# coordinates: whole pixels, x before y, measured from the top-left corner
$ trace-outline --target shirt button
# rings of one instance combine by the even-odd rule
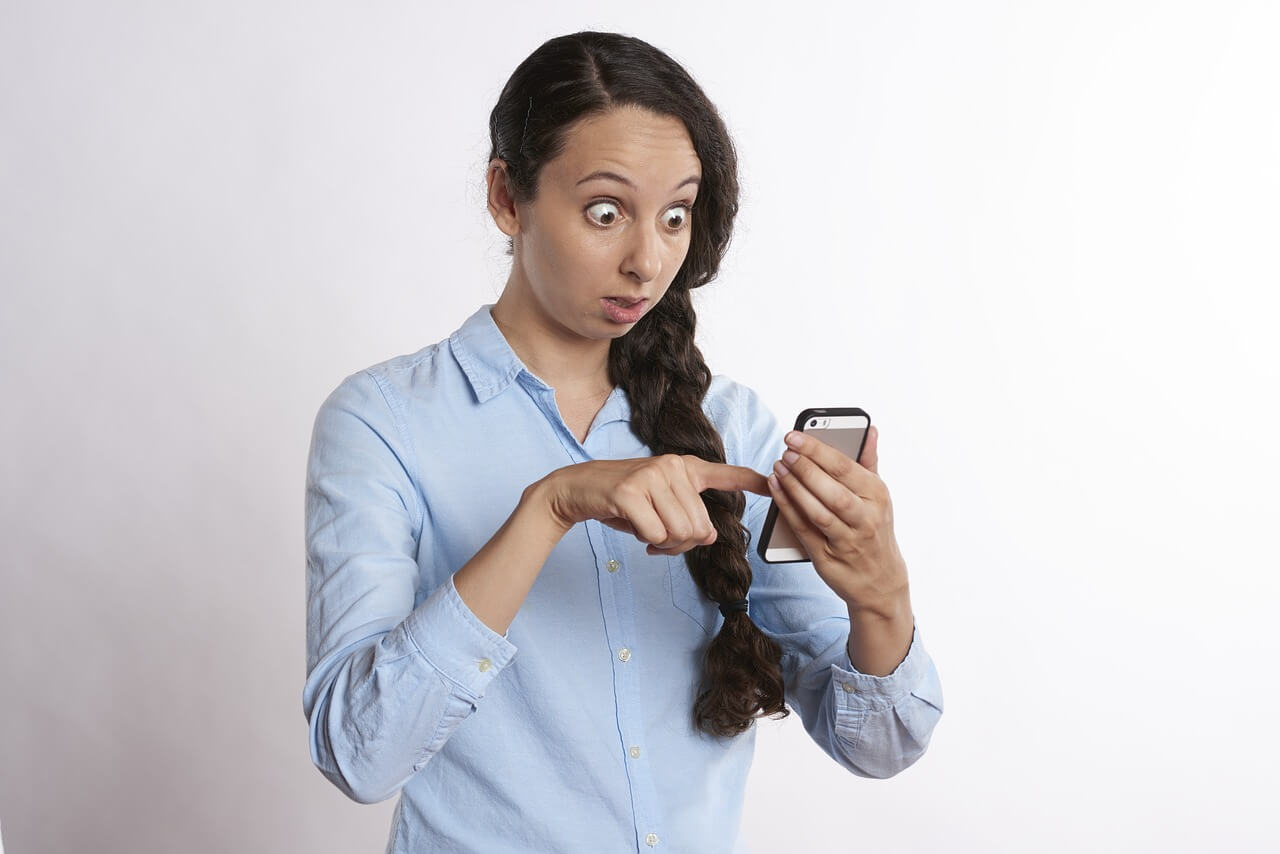
[[[607,562],[606,566],[609,572],[616,572],[620,567],[619,561],[612,559]]]
[[[658,838],[657,834],[653,833],[648,833],[645,838],[646,845],[652,846],[656,846],[658,842]]]
[[[629,660],[631,656],[631,651],[627,648],[623,647],[618,653],[618,657],[621,661],[625,662]]]
[[[843,682],[842,684],[843,690],[847,693],[853,692],[854,688],[853,684],[850,682]]]
[[[632,746],[629,751],[630,756],[633,758],[638,758],[641,752],[639,746]]]
[[[491,665],[491,661],[487,657],[479,660],[478,665],[480,671],[484,672],[490,669]]]

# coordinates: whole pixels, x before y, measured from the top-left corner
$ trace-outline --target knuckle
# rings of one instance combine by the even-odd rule
[[[616,492],[618,497],[626,499],[634,499],[639,497],[645,493],[645,490],[637,483],[633,477],[628,477],[619,483],[616,488]]]

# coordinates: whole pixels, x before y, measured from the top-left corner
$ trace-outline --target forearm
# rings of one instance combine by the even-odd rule
[[[943,702],[938,674],[915,625],[905,653],[880,668],[851,655],[856,663],[851,672],[841,661],[825,655],[807,659],[800,656],[783,660],[794,663],[785,672],[789,697],[813,740],[841,765],[856,775],[880,779],[891,777],[916,761],[926,750],[932,731],[942,714]],[[862,637],[867,639],[869,629],[862,628]],[[882,622],[893,615],[881,614]],[[867,617],[857,617],[861,624]],[[831,648],[818,644],[819,649]]]
[[[303,706],[311,725],[313,762],[345,794],[361,803],[374,803],[390,797],[437,752],[478,706],[486,687],[515,655],[515,646],[503,636],[549,554],[567,529],[549,511],[542,489],[530,486],[504,524],[469,562],[438,586],[397,625],[355,648],[337,662],[327,661],[309,673]]]
[[[855,669],[864,674],[882,676],[891,674],[907,655],[913,635],[913,615],[908,592],[904,591],[900,596],[871,608],[849,606],[850,632],[848,643],[849,658]]]
[[[542,479],[526,488],[518,505],[503,525],[477,553],[455,573],[453,581],[459,596],[476,616],[495,632],[505,635],[552,550],[568,530],[551,512],[547,479]]]

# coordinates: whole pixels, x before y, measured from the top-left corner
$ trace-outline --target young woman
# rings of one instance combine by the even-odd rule
[[[447,339],[347,376],[324,402],[315,420],[306,484],[308,672],[303,698],[313,762],[343,793],[364,804],[399,795],[388,852],[744,851],[737,832],[758,717],[799,712],[807,732],[826,753],[855,775],[888,778],[920,757],[943,710],[939,678],[914,626],[906,568],[894,539],[889,494],[877,474],[874,426],[859,463],[809,436],[787,449],[776,418],[750,387],[709,371],[697,347],[690,291],[714,279],[738,208],[735,148],[716,109],[680,65],[644,41],[616,34],[583,32],[549,40],[515,69],[490,117],[489,212],[510,241],[511,274],[497,303],[480,307]],[[764,565],[753,548],[772,498],[813,562]]]

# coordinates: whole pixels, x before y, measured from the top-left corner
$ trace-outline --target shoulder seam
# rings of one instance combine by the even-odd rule
[[[389,373],[393,370],[398,373],[416,368],[429,358],[433,357],[444,341],[437,341],[426,345],[417,351],[388,359],[366,368],[367,372],[379,369]]]

